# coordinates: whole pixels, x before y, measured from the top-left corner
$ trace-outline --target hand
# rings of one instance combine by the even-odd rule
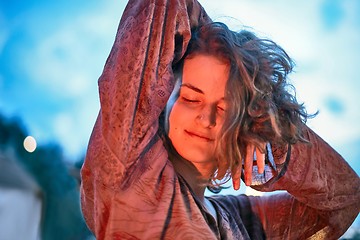
[[[264,172],[265,164],[265,153],[262,153],[260,149],[256,147],[253,144],[247,145],[245,158],[242,167],[242,165],[239,166],[234,174],[232,174],[233,188],[236,190],[240,189],[241,175],[242,168],[244,168],[244,179],[246,186],[250,186],[252,181],[253,163],[255,159],[256,161],[257,166],[258,170],[258,173],[261,174]],[[266,144],[264,142],[263,149],[265,149]]]

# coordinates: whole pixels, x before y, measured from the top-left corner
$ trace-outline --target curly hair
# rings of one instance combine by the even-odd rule
[[[251,143],[263,151],[263,142],[286,144],[292,144],[298,141],[306,142],[301,133],[301,128],[309,116],[303,105],[298,103],[294,94],[294,88],[288,81],[287,76],[293,70],[294,62],[283,49],[271,40],[258,38],[254,33],[246,30],[235,32],[229,29],[224,23],[212,22],[194,29],[186,51],[180,61],[174,64],[173,69],[175,76],[180,82],[184,60],[199,54],[214,56],[230,66],[229,78],[227,82],[225,96],[228,105],[226,110],[225,119],[216,148],[217,170],[212,180],[228,180],[242,162],[245,156],[247,145]]]

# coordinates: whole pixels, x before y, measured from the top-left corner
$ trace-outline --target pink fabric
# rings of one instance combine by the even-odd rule
[[[277,180],[259,187],[265,191],[280,189],[287,189],[293,196],[286,194],[262,198],[249,198],[245,196],[210,198],[218,211],[220,227],[211,217],[196,199],[187,185],[175,172],[161,140],[157,134],[159,115],[164,108],[174,84],[171,66],[174,59],[179,59],[184,52],[190,37],[190,29],[196,25],[210,21],[202,7],[194,0],[141,0],[129,2],[122,17],[114,44],[99,81],[101,109],[92,134],[82,172],[81,200],[84,216],[88,225],[98,239],[249,239],[257,231],[261,237],[262,227],[269,239],[300,239],[321,234],[328,239],[335,238],[345,231],[359,211],[360,193],[360,183],[359,178],[339,155],[310,130],[306,128],[306,133],[313,145],[297,144],[293,146],[285,174]],[[259,223],[260,228],[251,229],[251,226]],[[286,156],[277,156],[278,161]]]

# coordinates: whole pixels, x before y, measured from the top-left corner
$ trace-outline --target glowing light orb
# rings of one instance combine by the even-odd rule
[[[36,140],[31,136],[27,136],[24,140],[23,145],[26,151],[30,152],[30,153],[35,151],[35,150],[37,146]]]

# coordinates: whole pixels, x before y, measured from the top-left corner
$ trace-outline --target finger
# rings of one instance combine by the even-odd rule
[[[261,174],[264,172],[265,166],[265,153],[263,153],[259,150],[261,149],[256,148],[256,160],[258,169],[258,173]]]
[[[254,152],[255,150],[253,145],[252,144],[248,146],[247,145],[247,150],[245,158],[244,166],[245,178],[245,184],[248,186],[250,186],[252,181],[252,172],[253,168]]]
[[[241,179],[241,171],[242,167],[240,163],[239,166],[237,166],[235,170],[232,174],[232,176],[233,186],[234,190],[238,190],[240,189]]]

